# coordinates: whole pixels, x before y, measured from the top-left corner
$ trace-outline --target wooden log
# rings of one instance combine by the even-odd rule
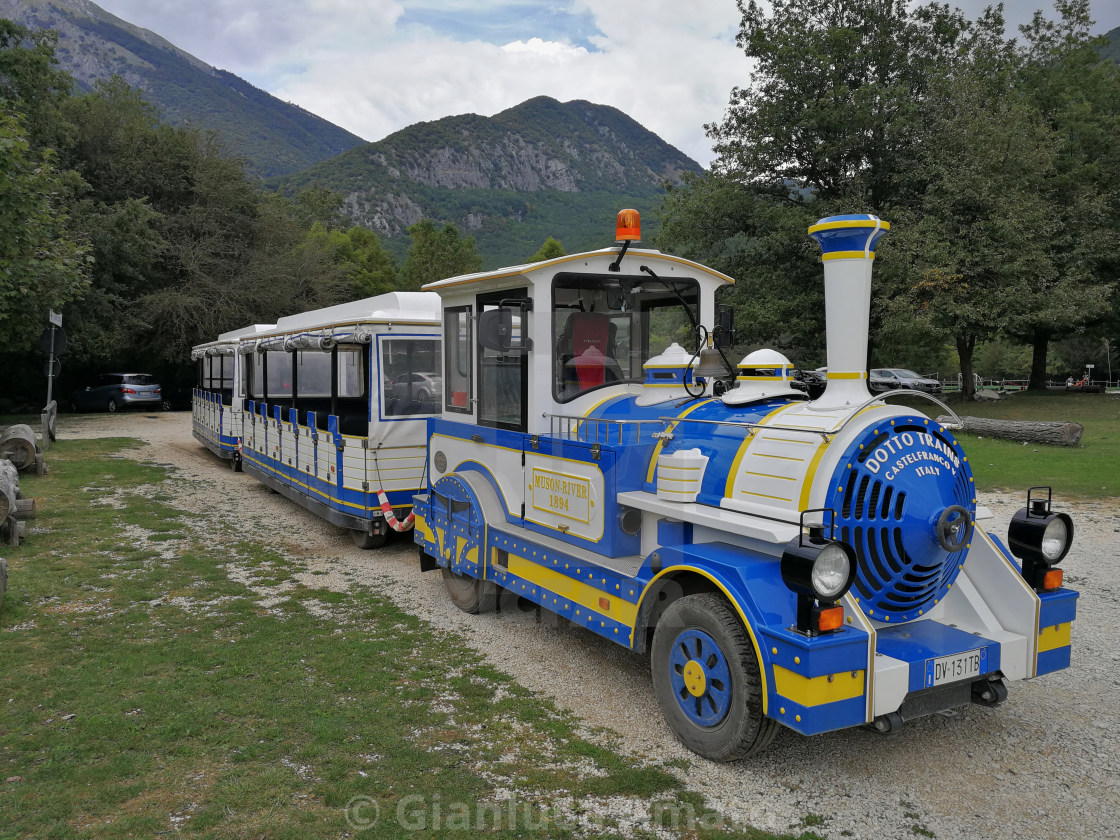
[[[8,569],[6,559],[0,557],[0,607],[2,607],[4,593],[7,587],[8,577]]]
[[[5,522],[15,510],[20,497],[18,472],[10,460],[0,460],[0,523]]]
[[[0,459],[8,459],[20,472],[40,467],[42,458],[34,431],[24,423],[11,426],[0,435]]]
[[[1080,442],[1083,432],[1083,426],[1077,423],[1054,421],[1029,421],[1005,420],[964,416],[960,418],[965,432],[978,435],[1040,444],[1066,446],[1075,446]],[[951,423],[952,419],[945,414],[937,418],[938,423]]]

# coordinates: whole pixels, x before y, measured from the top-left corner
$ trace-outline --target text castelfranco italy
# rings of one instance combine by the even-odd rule
[[[897,436],[889,438],[868,457],[865,466],[871,473],[876,474],[885,466],[884,478],[889,481],[909,465],[918,464],[916,475],[940,475],[941,468],[947,469],[951,475],[955,475],[961,464],[960,458],[949,445],[939,438],[924,432],[903,432]],[[887,464],[893,456],[899,456],[893,463]],[[915,449],[920,445],[927,448]]]

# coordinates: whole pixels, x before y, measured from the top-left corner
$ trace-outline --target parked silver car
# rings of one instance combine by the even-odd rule
[[[114,412],[126,408],[149,409],[160,409],[163,403],[160,386],[150,374],[140,373],[108,373],[99,375],[96,383],[83,389],[72,391],[70,399],[70,408],[72,412],[87,411],[104,411]]]
[[[939,381],[923,377],[912,371],[905,369],[871,369],[869,384],[872,393],[881,393],[888,390],[901,389],[907,389],[932,393],[941,393],[942,387]]]

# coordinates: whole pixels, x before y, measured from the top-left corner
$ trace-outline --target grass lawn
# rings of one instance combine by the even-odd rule
[[[982,492],[998,489],[1024,493],[1032,485],[1051,485],[1057,497],[1120,497],[1120,395],[1053,392],[1037,394],[1023,392],[1009,395],[996,402],[953,401],[949,403],[959,415],[1003,419],[1077,422],[1085,426],[1082,440],[1077,447],[1050,446],[989,438],[978,439],[976,435],[957,433],[972,465],[977,485]]]
[[[12,570],[0,618],[0,838],[148,838],[170,834],[209,838],[461,837],[480,832],[500,837],[653,837],[655,827],[673,837],[771,837],[724,823],[667,771],[619,756],[606,733],[588,733],[571,717],[486,665],[455,636],[437,630],[367,590],[338,592],[316,587],[301,562],[178,511],[164,469],[120,456],[129,440],[61,441],[49,450],[50,474],[23,477],[25,493],[39,499],[39,517],[22,548],[4,551]],[[276,595],[262,602],[261,589]]]

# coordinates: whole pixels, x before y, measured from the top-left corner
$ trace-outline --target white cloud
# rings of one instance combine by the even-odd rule
[[[615,106],[706,166],[713,156],[702,125],[722,120],[732,86],[747,83],[750,65],[734,42],[741,18],[733,0],[459,0],[236,0],[102,0],[101,5],[118,16],[154,31],[208,63],[234,72],[282,99],[289,100],[372,141],[414,123],[469,112],[491,115],[539,94],[563,100],[579,99]],[[562,29],[565,21],[592,21],[598,32],[583,42],[594,49],[575,45]],[[1010,0],[1005,14],[1011,24],[1028,20],[1038,0]],[[474,41],[450,24],[434,32],[441,13],[476,22]],[[1098,0],[1094,9],[1104,31],[1120,24],[1120,14]],[[504,40],[492,36],[514,24],[551,30],[517,33]],[[552,17],[524,14],[534,3],[544,3]],[[972,16],[989,0],[963,0]],[[406,10],[413,13],[413,24],[402,25]]]

